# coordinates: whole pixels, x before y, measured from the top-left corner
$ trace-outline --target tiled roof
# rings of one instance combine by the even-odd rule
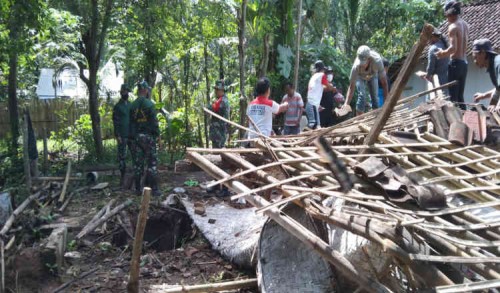
[[[500,0],[477,0],[462,7],[462,17],[469,25],[469,35],[468,54],[471,54],[472,44],[474,40],[482,38],[488,38],[492,43],[495,50],[500,52]],[[446,20],[438,27],[444,34],[448,29],[448,24]]]

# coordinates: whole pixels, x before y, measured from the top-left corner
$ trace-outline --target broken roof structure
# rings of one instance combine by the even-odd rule
[[[483,112],[479,107],[463,112],[447,101],[441,90],[449,84],[400,100],[401,93],[427,40],[423,36],[408,57],[383,108],[359,116],[329,128],[306,132],[296,136],[267,137],[257,132],[258,139],[251,140],[252,148],[209,149],[189,148],[186,157],[217,180],[213,185],[224,184],[237,193],[231,199],[244,199],[256,207],[256,213],[264,215],[317,256],[333,265],[336,282],[341,283],[346,278],[350,283],[352,292],[403,292],[427,290],[434,292],[464,292],[500,288],[500,212],[500,188],[498,176],[500,169],[498,142],[500,123],[500,115]],[[261,232],[259,259],[260,285],[263,292],[286,292],[286,288],[299,292],[330,292],[321,284],[317,284],[316,270],[325,270],[325,266],[299,266],[296,262],[307,262],[309,257],[297,257],[298,246],[289,244],[291,240],[284,237],[274,237],[278,232],[269,227]],[[221,169],[203,154],[215,154],[234,167]],[[288,252],[279,254],[280,259],[287,256],[289,266],[279,270],[269,266],[280,264],[272,259],[278,255],[277,251]],[[420,96],[433,92],[434,99],[417,107],[413,104]],[[297,209],[314,219],[317,229],[296,215]],[[280,197],[267,196],[271,190],[279,193]],[[228,121],[236,127],[251,131],[241,125]],[[283,269],[290,283],[283,279]],[[424,36],[431,30],[427,26]],[[273,249],[273,244],[281,249]]]

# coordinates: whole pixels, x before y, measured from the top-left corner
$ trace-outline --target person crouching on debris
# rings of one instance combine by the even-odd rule
[[[131,151],[132,159],[134,156],[132,143],[134,142],[129,138],[130,107],[129,96],[130,91],[126,84],[122,84],[120,91],[120,95],[121,97],[114,107],[112,116],[114,129],[114,134],[117,141],[117,154],[119,166],[120,174],[120,186],[123,186],[125,177],[126,169],[126,151],[128,146],[130,153]]]
[[[486,68],[489,75],[494,86],[493,90],[483,93],[476,93],[474,96],[474,101],[477,102],[481,100],[487,99],[491,99],[488,108],[489,112],[496,112],[500,114],[500,55],[493,50],[492,45],[489,39],[480,39],[474,41],[472,50],[473,54],[474,62],[478,67],[482,68]]]
[[[273,115],[275,115],[285,111],[288,106],[286,102],[281,105],[270,99],[269,98],[271,91],[269,78],[263,77],[258,80],[255,88],[257,96],[250,104],[247,109],[247,115],[250,121],[249,127],[252,131],[259,132],[266,136],[271,136],[273,133]],[[259,136],[255,133],[249,131],[248,136],[249,139],[257,138]]]
[[[349,87],[347,91],[346,100],[342,108],[343,112],[346,114],[349,112],[350,104],[356,87],[358,94],[358,99],[356,105],[356,110],[358,116],[370,110],[370,108],[374,109],[378,108],[379,103],[378,98],[378,79],[380,79],[382,85],[384,98],[388,96],[388,85],[387,76],[385,71],[382,56],[367,46],[363,45],[358,48],[357,52],[357,56],[351,70]]]
[[[304,108],[304,103],[300,94],[301,93],[296,92],[295,87],[292,82],[288,82],[285,86],[285,90],[286,94],[282,97],[282,104],[287,103],[285,115],[284,129],[283,134],[286,135],[295,135],[300,133],[300,121]]]
[[[223,121],[216,117],[211,116],[210,120],[209,129],[209,136],[212,143],[212,148],[224,148],[227,139],[228,131],[228,127],[227,123]],[[212,104],[208,106],[209,110],[227,119],[229,119],[230,108],[229,101],[225,93],[225,88],[223,80],[218,80],[214,86],[216,99]]]
[[[320,105],[324,90],[328,90],[335,93],[336,91],[332,84],[328,81],[327,76],[325,73],[326,69],[324,64],[321,60],[317,60],[314,65],[314,72],[310,79],[308,84],[307,101],[308,104],[306,110],[306,114],[308,114],[308,127],[311,129],[317,129],[321,128],[320,113]]]
[[[149,93],[149,87],[147,81],[143,81],[138,84],[138,98],[130,105],[130,132],[135,141],[135,145],[137,152],[134,163],[135,187],[137,192],[141,194],[141,180],[144,170],[144,164],[146,161],[147,167],[145,185],[151,188],[155,196],[162,195],[158,188],[157,175],[157,141],[159,137],[159,127],[155,107],[152,101],[148,99]]]

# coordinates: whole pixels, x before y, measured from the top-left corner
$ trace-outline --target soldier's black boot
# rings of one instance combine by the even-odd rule
[[[142,194],[141,181],[141,177],[139,176],[135,176],[134,179],[135,187],[135,191],[138,196],[140,196]]]
[[[123,188],[125,183],[125,177],[126,171],[124,170],[120,170],[120,182],[119,184],[120,188]]]
[[[152,191],[153,196],[160,197],[163,195],[161,191],[159,190],[157,178],[154,176],[150,176],[150,183]]]

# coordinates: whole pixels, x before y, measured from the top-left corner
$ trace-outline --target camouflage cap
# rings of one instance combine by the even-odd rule
[[[225,90],[224,80],[223,82],[223,80],[220,80],[216,81],[214,88],[220,90]]]
[[[125,84],[122,84],[120,90],[121,91],[131,92],[130,88]]]
[[[147,81],[144,80],[138,83],[137,84],[138,89],[149,89],[149,85],[148,85]]]

